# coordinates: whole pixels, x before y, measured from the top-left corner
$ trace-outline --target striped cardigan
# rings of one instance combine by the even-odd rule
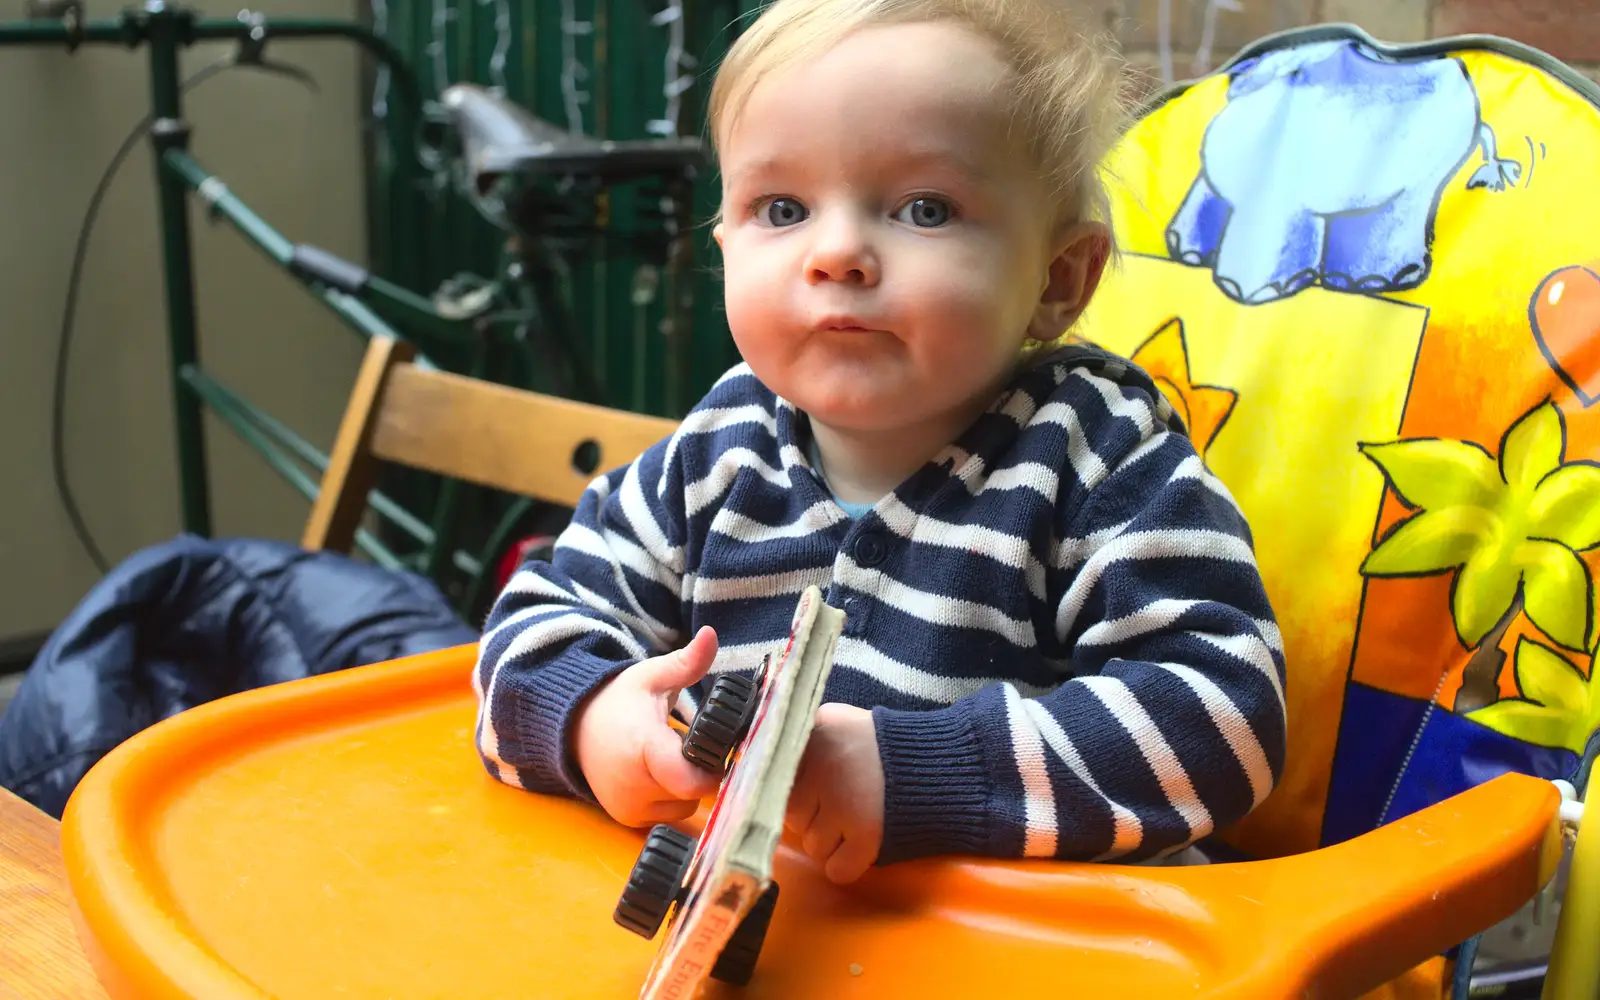
[[[809,419],[739,365],[724,376],[668,439],[590,485],[549,562],[529,561],[509,582],[486,621],[473,683],[481,704],[475,740],[490,774],[522,789],[594,799],[567,748],[579,703],[600,684],[637,660],[675,649],[707,623],[721,639],[713,672],[750,671],[785,639],[800,590],[815,583],[848,617],[824,699],[871,708],[887,785],[881,863],[941,853],[1136,861],[1167,856],[1246,814],[1264,799],[1282,771],[1286,720],[1281,639],[1255,562],[1248,525],[1223,485],[1207,470],[1149,379],[1123,361],[1079,347],[1044,354],[1023,365],[995,403],[961,436],[860,518],[848,518],[808,462]],[[692,712],[709,679],[679,701],[680,712]]]

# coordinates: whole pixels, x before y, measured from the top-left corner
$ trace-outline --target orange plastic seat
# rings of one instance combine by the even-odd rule
[[[162,722],[115,750],[77,788],[64,817],[63,844],[84,943],[111,996],[220,1000],[271,997],[621,998],[636,995],[655,946],[615,926],[610,914],[643,837],[579,803],[521,792],[491,780],[472,749],[471,646],[238,694]],[[881,868],[847,891],[832,887],[799,853],[784,851],[777,867],[783,894],[749,997],[1040,995],[1067,987],[1095,997],[1354,997],[1512,912],[1547,881],[1559,856],[1556,790],[1547,782],[1510,774],[1341,846],[1278,860],[1188,868],[942,861]]]

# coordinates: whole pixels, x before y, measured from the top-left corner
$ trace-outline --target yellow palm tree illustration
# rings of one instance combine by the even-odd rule
[[[1417,438],[1360,447],[1383,472],[1403,502],[1419,510],[1381,540],[1363,563],[1362,573],[1376,577],[1417,576],[1456,570],[1451,597],[1453,621],[1463,646],[1474,648],[1520,603],[1527,617],[1553,641],[1572,650],[1589,650],[1593,624],[1593,588],[1588,568],[1577,554],[1600,544],[1600,466],[1586,462],[1565,463],[1566,433],[1561,411],[1547,399],[1519,418],[1502,437],[1498,461],[1474,442]]]
[[[1523,637],[1517,643],[1514,668],[1521,697],[1504,699],[1486,707],[1466,713],[1467,717],[1493,729],[1533,744],[1566,749],[1582,756],[1590,738],[1600,727],[1600,700],[1593,682],[1594,660],[1591,655],[1588,676],[1560,653]]]

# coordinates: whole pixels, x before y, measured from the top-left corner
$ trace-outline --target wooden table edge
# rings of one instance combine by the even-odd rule
[[[107,996],[86,958],[74,928],[69,889],[60,847],[60,825],[56,820],[0,786],[0,998],[23,1000],[106,1000]]]

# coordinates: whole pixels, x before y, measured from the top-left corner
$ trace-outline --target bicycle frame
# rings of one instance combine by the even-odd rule
[[[487,323],[482,313],[460,318],[443,316],[429,299],[315,248],[293,243],[265,222],[194,158],[189,149],[190,128],[184,117],[178,58],[180,50],[199,41],[233,40],[245,47],[242,62],[257,59],[267,41],[334,39],[353,42],[389,68],[398,99],[391,103],[399,135],[417,136],[422,106],[416,79],[396,49],[362,25],[347,21],[292,18],[272,21],[247,11],[234,20],[202,20],[190,9],[155,0],[110,19],[79,22],[70,8],[63,20],[0,23],[0,45],[62,46],[70,52],[87,43],[148,49],[153,126],[150,133],[156,159],[171,381],[184,531],[208,537],[212,534],[211,503],[204,451],[203,406],[207,406],[309,501],[316,498],[320,485],[290,458],[325,472],[329,457],[202,370],[199,352],[187,199],[193,191],[214,219],[222,218],[360,335],[402,338],[397,325],[421,335],[414,339],[468,345],[479,359]],[[443,558],[455,505],[453,484],[446,483],[431,527],[376,490],[369,499],[374,510],[425,547],[422,570],[432,575]],[[404,197],[417,190],[414,150],[395,151],[395,189]],[[367,530],[356,541],[379,564],[399,569],[405,562]],[[479,560],[457,551],[453,562],[472,576],[482,572]]]

